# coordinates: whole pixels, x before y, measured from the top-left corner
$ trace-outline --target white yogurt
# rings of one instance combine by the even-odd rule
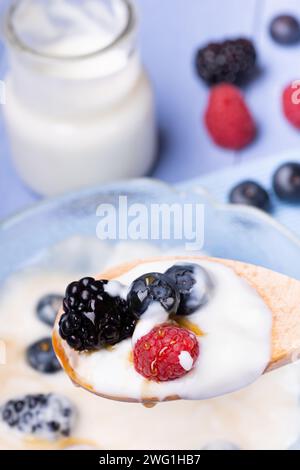
[[[117,0],[78,0],[53,0],[49,1],[31,0],[23,0],[18,7],[12,21],[15,30],[19,39],[30,48],[47,55],[75,57],[92,53],[110,45],[125,29],[127,20],[126,4]]]
[[[137,372],[129,359],[136,341],[151,330],[155,326],[167,321],[168,315],[159,303],[152,304],[138,322],[132,340],[128,339],[114,346],[112,350],[101,350],[91,353],[76,353],[64,343],[71,365],[84,382],[88,383],[98,392],[106,395],[131,398],[139,400],[156,397],[161,400],[174,395],[187,399],[196,400],[209,398],[225,394],[243,388],[258,379],[265,369],[271,357],[271,339],[272,315],[262,299],[248,283],[235,274],[233,270],[219,263],[203,260],[200,265],[208,272],[214,283],[214,292],[209,301],[194,313],[188,316],[188,320],[202,330],[205,335],[198,338],[200,345],[200,355],[193,369],[187,374],[179,379],[158,383],[146,380]],[[141,275],[147,272],[164,272],[174,264],[171,260],[142,264],[116,279],[127,287]],[[190,363],[184,355],[181,359],[189,371]],[[189,260],[183,261],[189,264]]]
[[[179,362],[183,369],[188,372],[189,371],[192,369],[193,365],[193,359],[189,352],[185,351],[181,351],[181,352],[179,355]]]
[[[149,306],[147,310],[143,315],[141,320],[137,324],[132,337],[131,344],[132,349],[137,341],[142,337],[151,331],[154,327],[163,323],[168,320],[168,314],[160,304],[159,302],[155,302]]]
[[[102,1],[96,0],[52,0],[48,2],[41,0],[21,0],[7,20],[12,26],[7,28],[8,46],[11,68],[6,80],[7,101],[4,111],[15,164],[23,180],[38,193],[49,195],[121,178],[140,176],[146,174],[151,166],[156,152],[156,137],[153,98],[151,87],[141,64],[136,42],[136,20],[133,6],[129,15],[127,0]]]
[[[27,366],[24,353],[28,344],[50,334],[51,329],[39,321],[35,314],[36,303],[42,295],[53,292],[63,292],[67,283],[89,272],[100,271],[107,267],[141,256],[155,256],[160,254],[155,246],[139,243],[121,243],[113,250],[100,241],[75,239],[56,247],[38,270],[28,269],[13,276],[8,280],[0,294],[0,339],[5,342],[7,349],[7,364],[0,366],[0,406],[8,399],[27,393],[46,393],[53,392],[63,394],[75,404],[78,410],[77,424],[70,440],[50,443],[19,438],[5,426],[0,426],[0,449],[37,449],[81,447],[109,449],[200,449],[215,442],[230,442],[243,449],[286,449],[295,442],[300,432],[299,383],[299,365],[295,364],[264,375],[257,382],[240,391],[207,401],[179,401],[160,404],[150,410],[138,404],[119,403],[94,396],[74,386],[63,372],[53,375],[39,374]]]

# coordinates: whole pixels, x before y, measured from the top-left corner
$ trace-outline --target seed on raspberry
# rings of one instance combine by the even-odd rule
[[[137,372],[147,379],[158,382],[174,380],[187,374],[194,366],[199,354],[199,344],[196,336],[189,330],[168,324],[163,324],[154,328],[147,334],[138,340],[134,349],[134,365]]]

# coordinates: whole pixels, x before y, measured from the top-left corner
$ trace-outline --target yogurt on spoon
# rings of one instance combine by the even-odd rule
[[[146,402],[175,399],[200,400],[222,395],[242,388],[253,382],[264,372],[271,358],[272,313],[257,291],[229,267],[211,259],[162,259],[136,263],[132,267],[110,271],[106,290],[114,294],[111,299],[123,320],[116,320],[116,313],[111,309],[98,328],[89,330],[91,313],[101,316],[106,311],[105,302],[101,304],[100,281],[86,280],[86,287],[100,296],[96,301],[92,295],[85,292],[82,284],[74,283],[67,290],[65,302],[65,312],[57,323],[54,333],[54,347],[63,365],[73,380],[99,395],[119,400]],[[77,323],[83,314],[85,319],[79,328]],[[120,283],[119,293],[115,290],[116,282]],[[88,305],[81,301],[82,297],[88,299]],[[113,279],[114,289],[109,288]],[[98,323],[93,317],[92,324]]]

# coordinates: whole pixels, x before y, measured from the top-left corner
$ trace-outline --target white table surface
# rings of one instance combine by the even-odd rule
[[[236,165],[241,165],[245,162],[256,159],[258,166],[261,159],[274,153],[299,149],[300,161],[300,133],[289,125],[283,117],[281,109],[281,93],[284,86],[290,81],[300,78],[300,45],[287,48],[276,45],[268,36],[268,27],[270,20],[275,14],[289,12],[297,15],[300,21],[300,0],[137,0],[140,10],[141,25],[140,33],[143,58],[155,88],[159,128],[163,137],[160,157],[152,175],[172,183],[198,176],[219,169]],[[261,73],[244,91],[249,105],[259,125],[259,136],[251,146],[239,153],[221,150],[212,143],[203,126],[202,117],[206,104],[208,93],[207,87],[196,77],[193,64],[194,56],[197,47],[211,40],[241,36],[251,37],[255,42],[258,51]],[[38,199],[19,180],[11,164],[4,130],[0,118],[0,218],[6,216]],[[0,11],[4,8],[6,0],[1,0]]]

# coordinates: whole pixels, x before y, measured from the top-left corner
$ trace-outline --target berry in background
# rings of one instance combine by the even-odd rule
[[[274,190],[277,196],[281,199],[288,202],[296,203],[300,203],[300,163],[294,162],[287,162],[279,167],[276,171],[273,177],[273,184]]]
[[[59,294],[49,294],[42,297],[39,301],[36,307],[36,313],[38,317],[41,321],[49,326],[53,327],[57,315],[59,311],[62,307],[63,301],[63,296]]]
[[[300,129],[300,97],[299,86],[294,85],[294,87],[292,82],[284,89],[282,99],[283,110],[284,114],[287,119],[292,125],[298,129]]]
[[[61,367],[55,354],[53,349],[52,342],[51,338],[46,337],[34,343],[27,348],[26,352],[26,356],[27,362],[32,368],[41,373],[51,374],[60,371]]]
[[[261,185],[254,181],[250,180],[246,180],[238,184],[231,189],[229,196],[229,202],[235,204],[239,204],[251,206],[267,211],[270,209],[270,198],[268,193]]]
[[[38,394],[21,396],[7,401],[0,409],[0,419],[9,427],[27,436],[53,441],[70,436],[74,426],[76,418],[76,410],[71,402],[66,397],[52,393],[48,394]]]
[[[227,40],[223,42],[212,42],[198,51],[196,57],[196,67],[198,74],[208,85],[212,85],[224,82],[239,84],[254,71],[256,62],[256,51],[253,44],[250,40],[243,38],[233,40]]]
[[[274,18],[271,22],[270,27],[270,34],[274,41],[281,45],[292,45],[298,43],[300,40],[300,25],[298,19],[291,15],[279,15]]]
[[[221,147],[234,150],[239,150],[250,144],[254,139],[256,135],[256,126],[253,118],[238,88],[229,84],[221,84],[212,88],[209,99],[208,105],[205,114],[205,121],[208,132],[215,143]]]

